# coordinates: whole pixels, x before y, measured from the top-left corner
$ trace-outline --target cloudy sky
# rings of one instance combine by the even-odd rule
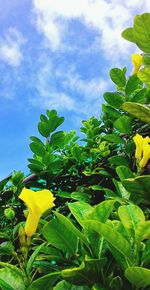
[[[29,149],[29,136],[37,135],[37,124],[39,120],[39,115],[47,109],[56,109],[61,116],[65,116],[65,122],[61,129],[67,130],[74,129],[79,130],[81,124],[81,120],[86,119],[93,115],[99,117],[103,100],[103,92],[115,90],[109,78],[109,70],[113,67],[121,67],[127,66],[129,75],[131,72],[131,66],[130,55],[136,51],[136,47],[121,38],[121,32],[127,27],[132,26],[134,15],[150,11],[150,0],[128,0],[124,1],[120,0],[13,0],[0,0],[0,141],[0,178],[6,177],[11,171],[20,169],[27,172],[27,159],[32,155]]]

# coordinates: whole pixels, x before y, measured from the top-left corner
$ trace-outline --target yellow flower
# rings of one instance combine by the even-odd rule
[[[141,55],[137,54],[133,54],[132,57],[131,57],[134,68],[132,75],[133,74],[137,74],[142,64],[142,61],[143,57]]]
[[[137,134],[133,137],[133,139],[136,145],[136,149],[135,154],[136,159],[140,160],[142,156],[143,146],[143,141],[144,139],[141,135]]]
[[[150,158],[150,145],[147,143],[143,145],[143,156],[139,164],[141,168],[145,167],[147,163]]]
[[[135,141],[136,147],[135,156],[139,163],[140,168],[141,168],[145,167],[147,163],[150,158],[150,144],[149,146],[150,138],[148,136],[144,138],[141,135],[137,134],[133,137],[134,143]]]
[[[31,237],[36,231],[38,224],[39,220],[41,216],[47,209],[51,208],[56,205],[53,202],[55,199],[50,191],[45,189],[40,191],[38,191],[36,192],[26,188],[23,188],[22,192],[20,193],[19,198],[25,202],[29,210],[29,212],[25,226],[25,232],[28,237]]]

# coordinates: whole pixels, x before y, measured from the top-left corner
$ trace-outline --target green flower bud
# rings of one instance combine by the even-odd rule
[[[20,245],[24,247],[25,245],[26,247],[26,238],[25,231],[22,225],[21,227],[20,225],[19,229],[19,233],[18,233]]]
[[[15,211],[11,208],[6,208],[4,211],[4,213],[5,217],[9,220],[13,220],[15,216]]]

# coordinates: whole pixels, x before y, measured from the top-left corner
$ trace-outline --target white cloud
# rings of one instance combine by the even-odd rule
[[[2,38],[1,36],[0,41],[0,59],[8,64],[12,66],[17,67],[21,64],[23,57],[21,50],[21,47],[25,40],[19,31],[14,28],[9,28],[4,37]]]
[[[99,78],[94,78],[90,80],[83,79],[81,75],[75,71],[75,66],[70,64],[69,63],[67,67],[63,67],[63,64],[61,64],[56,68],[54,63],[46,56],[42,55],[38,61],[38,65],[39,69],[32,80],[32,84],[31,85],[35,87],[38,93],[36,96],[30,98],[30,102],[33,106],[37,106],[41,108],[53,108],[59,111],[71,111],[78,114],[82,114],[88,117],[91,112],[93,115],[93,107],[95,113],[99,111],[99,107],[96,103],[100,104],[100,93],[104,92],[108,88],[109,82]]]
[[[130,1],[114,0],[110,1],[104,0],[96,1],[98,0],[82,0],[78,1],[72,0],[44,0],[34,0],[34,10],[36,17],[36,24],[40,32],[44,34],[45,38],[53,50],[59,49],[65,45],[65,40],[67,33],[69,22],[68,20],[75,19],[81,20],[88,29],[94,28],[97,33],[98,39],[96,38],[97,48],[102,49],[105,53],[105,55],[110,57],[119,58],[119,54],[127,54],[131,44],[125,41],[121,37],[121,33],[123,29],[133,24],[133,18],[136,12],[142,13],[146,9],[150,8],[150,4],[149,0],[138,0]]]

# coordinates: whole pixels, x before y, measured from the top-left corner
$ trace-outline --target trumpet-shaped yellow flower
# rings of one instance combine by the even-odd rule
[[[26,188],[23,188],[22,192],[20,193],[19,198],[25,202],[29,210],[29,212],[25,226],[25,232],[28,237],[31,237],[36,231],[38,224],[39,220],[41,216],[47,209],[51,208],[56,205],[52,202],[56,199],[52,196],[54,195],[48,190],[43,189],[45,190],[38,191],[36,192]]]
[[[142,156],[143,146],[143,141],[144,139],[141,135],[137,134],[133,137],[133,139],[136,145],[136,149],[135,154],[136,159],[140,160]]]
[[[132,60],[133,65],[134,67],[132,75],[133,74],[137,74],[142,64],[143,57],[141,55],[137,54],[133,54],[131,58]]]
[[[147,143],[143,145],[143,156],[139,164],[141,168],[145,167],[147,163],[150,158],[150,145]]]
[[[135,141],[136,147],[135,156],[139,163],[140,168],[141,168],[145,167],[147,163],[150,158],[150,144],[149,146],[150,138],[148,136],[144,138],[141,135],[137,134],[133,137],[134,143]]]

